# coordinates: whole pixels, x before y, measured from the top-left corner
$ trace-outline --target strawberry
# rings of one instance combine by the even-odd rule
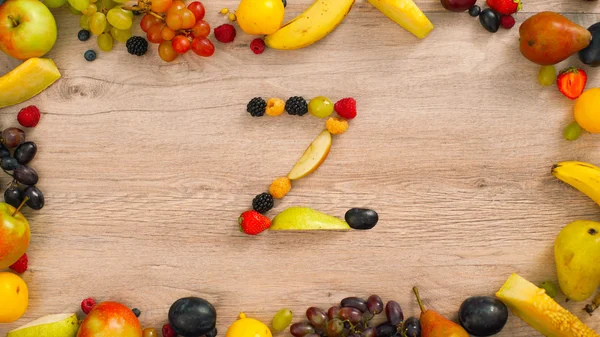
[[[28,268],[28,257],[26,253],[24,253],[16,262],[9,267],[12,270],[19,274],[23,274]]]
[[[587,75],[585,71],[576,67],[572,67],[562,70],[557,77],[557,85],[560,92],[567,97],[571,99],[575,99],[579,97],[583,92],[587,82]]]
[[[513,14],[522,9],[522,4],[520,0],[487,0],[487,5],[492,9],[500,14],[505,15],[509,15]]]
[[[250,210],[241,214],[238,221],[240,227],[240,231],[250,235],[256,235],[271,227],[271,223],[270,219],[254,210]]]

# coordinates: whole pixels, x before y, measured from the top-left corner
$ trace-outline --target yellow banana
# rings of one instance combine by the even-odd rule
[[[0,108],[20,103],[33,97],[41,92],[61,77],[59,70],[51,59],[31,58],[26,61],[15,68],[10,72],[0,78]]]
[[[574,161],[566,161],[554,165],[552,169],[552,174],[559,179],[577,189],[588,196],[600,206],[600,168],[589,163]]]
[[[368,0],[371,4],[380,10],[384,14],[404,28],[422,40],[433,30],[434,26],[419,8],[412,0]]]
[[[283,26],[276,32],[265,37],[265,44],[271,48],[288,50],[302,48],[312,44],[323,38],[336,28],[343,20],[351,9],[355,0],[317,0],[306,10],[301,14]]]

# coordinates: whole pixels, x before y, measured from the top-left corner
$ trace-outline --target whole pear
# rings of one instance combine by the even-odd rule
[[[414,287],[413,290],[416,296],[421,312],[420,320],[421,326],[421,337],[469,337],[469,334],[458,324],[444,317],[438,313],[432,310],[426,310],[421,300],[417,287]]]
[[[574,301],[582,301],[592,296],[600,284],[600,240],[600,223],[592,221],[579,220],[571,223],[564,227],[556,238],[554,250],[558,278],[560,287],[564,294],[570,299]]]

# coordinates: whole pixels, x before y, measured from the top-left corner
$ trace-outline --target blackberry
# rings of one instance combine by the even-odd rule
[[[262,193],[258,195],[253,199],[252,204],[254,210],[260,213],[265,213],[269,211],[274,205],[273,197],[268,193]]]
[[[132,311],[135,315],[137,317],[139,317],[141,315],[141,311],[137,308],[133,308]]]
[[[286,101],[285,108],[285,110],[291,115],[295,115],[302,116],[308,112],[308,105],[306,101],[303,97],[299,96],[295,96],[290,98]]]
[[[132,37],[131,37],[127,40],[126,45],[127,49],[130,54],[140,56],[144,55],[147,51],[148,47],[148,42],[142,37],[138,36],[134,36]]]
[[[254,117],[260,117],[264,115],[265,113],[267,104],[266,104],[265,100],[259,97],[254,97],[247,105],[247,112],[248,112]]]
[[[96,52],[92,50],[89,50],[84,53],[84,58],[88,61],[94,61],[96,58]]]
[[[83,41],[87,41],[90,37],[90,32],[87,30],[80,30],[78,33],[78,39],[83,42]]]

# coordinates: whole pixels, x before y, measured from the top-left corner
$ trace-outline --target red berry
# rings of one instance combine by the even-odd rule
[[[261,54],[264,52],[265,48],[265,44],[263,40],[259,38],[257,38],[253,40],[250,45],[251,50],[256,54]]]
[[[334,104],[334,108],[337,114],[341,117],[347,119],[351,119],[355,118],[357,113],[356,106],[356,100],[352,98],[343,98]]]
[[[238,220],[240,231],[250,235],[256,235],[270,228],[271,224],[270,219],[265,216],[254,210],[250,210],[241,214]]]
[[[24,253],[16,262],[9,267],[10,269],[19,274],[21,274],[25,272],[28,268],[28,258],[26,253]]]
[[[163,337],[177,337],[177,335],[170,325],[171,324],[166,324],[162,327],[162,331]]]
[[[40,113],[39,109],[35,106],[31,105],[24,108],[19,112],[17,117],[18,121],[22,126],[27,127],[35,127],[38,123],[40,119]]]
[[[93,308],[96,304],[96,301],[92,298],[85,298],[81,303],[81,308],[83,312],[87,315]]]
[[[235,39],[236,35],[236,31],[234,26],[230,24],[224,24],[214,29],[214,34],[216,39],[220,42],[225,43],[229,43],[233,41]]]
[[[512,16],[508,15],[503,15],[500,20],[500,25],[505,29],[511,29],[515,24],[515,20]]]

